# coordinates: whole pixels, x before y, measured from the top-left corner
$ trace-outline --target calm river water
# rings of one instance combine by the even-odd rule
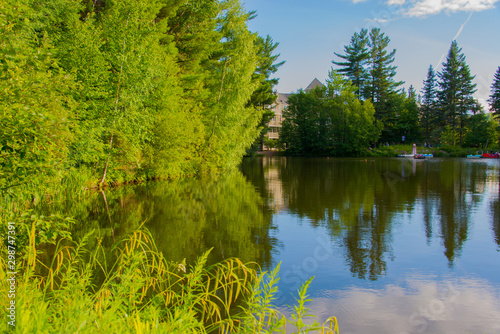
[[[94,196],[91,200],[72,204],[68,210],[86,225],[75,233],[80,236],[95,227],[109,244],[144,221],[156,240],[159,248],[168,259],[192,262],[205,251],[212,248],[210,262],[233,256],[259,263],[265,271],[281,263],[278,304],[285,313],[301,283],[315,275],[308,293],[314,300],[308,305],[320,321],[333,315],[338,317],[342,333],[500,333],[500,160],[439,159],[413,160],[403,158],[357,159],[297,158],[276,157],[244,159],[240,172],[226,175],[220,179],[185,180],[124,187]]]

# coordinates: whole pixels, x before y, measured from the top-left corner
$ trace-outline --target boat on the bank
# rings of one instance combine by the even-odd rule
[[[498,158],[496,159],[500,158],[500,154],[498,152],[493,154],[491,153],[483,153],[481,157],[484,158]]]
[[[433,156],[433,154],[400,154],[402,155],[398,155],[398,157],[409,158],[419,159],[432,158]]]
[[[466,158],[471,159],[479,159],[483,156],[479,154],[473,155],[471,154],[466,156],[468,157]]]

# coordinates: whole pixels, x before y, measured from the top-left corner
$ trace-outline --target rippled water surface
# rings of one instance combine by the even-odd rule
[[[259,263],[263,269],[271,269],[281,262],[278,305],[287,313],[286,305],[294,302],[292,294],[308,277],[315,276],[309,291],[314,301],[308,304],[313,313],[323,320],[333,315],[337,316],[343,333],[500,333],[500,160],[439,159],[413,160],[403,158],[359,159],[295,158],[274,157],[243,160],[241,172],[226,175],[219,179],[185,180],[124,187],[101,194],[97,193],[92,199],[63,208],[87,223],[74,233],[82,235],[92,228],[97,228],[109,244],[144,221],[155,237],[159,248],[168,259],[193,261],[203,252],[213,247],[210,260],[214,261],[233,256]]]

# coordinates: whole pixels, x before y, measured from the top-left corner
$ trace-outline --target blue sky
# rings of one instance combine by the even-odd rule
[[[500,64],[500,0],[306,0],[243,0],[246,10],[257,10],[258,17],[249,22],[249,29],[263,36],[270,35],[274,41],[280,43],[275,52],[281,54],[280,59],[287,61],[275,74],[280,80],[276,90],[283,93],[293,92],[306,87],[315,77],[324,82],[333,65],[330,61],[339,59],[334,52],[343,54],[343,47],[348,44],[353,33],[365,28],[379,27],[392,40],[388,48],[397,50],[395,64],[398,68],[396,80],[405,81],[404,87],[414,86],[420,93],[422,82],[426,77],[428,68],[431,63],[438,72],[452,42],[455,38],[465,55],[478,89],[476,96],[482,104],[486,105],[494,75]]]

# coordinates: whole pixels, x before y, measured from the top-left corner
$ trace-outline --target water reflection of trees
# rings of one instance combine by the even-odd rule
[[[284,203],[290,212],[304,218],[314,226],[322,225],[328,228],[331,235],[343,245],[347,262],[354,274],[361,278],[376,279],[385,274],[387,263],[394,255],[392,249],[392,232],[395,226],[415,216],[423,218],[423,229],[429,243],[436,232],[441,239],[444,249],[444,254],[451,265],[460,254],[470,229],[471,214],[480,202],[482,197],[472,195],[483,193],[487,183],[487,165],[458,159],[426,161],[417,161],[406,159],[316,159],[286,158],[266,159],[260,160],[261,168],[266,168],[267,175],[274,175],[273,184],[268,190],[272,197],[273,189],[281,189],[274,196],[283,196],[278,202]],[[261,189],[265,181],[260,179]]]
[[[500,167],[498,170],[498,193],[495,200],[493,202],[492,200],[491,209],[493,218],[492,223],[492,228],[494,236],[496,243],[500,246]]]
[[[495,240],[498,245],[500,246],[500,194],[499,192],[499,196],[496,201],[492,202],[492,213],[494,218],[492,221],[492,228],[494,235]]]
[[[143,185],[125,186],[112,190],[107,190],[105,194],[95,193],[84,199],[49,208],[51,212],[61,211],[66,215],[74,216],[81,224],[76,225],[73,236],[77,239],[96,228],[105,247],[110,247],[123,236],[137,228],[143,223],[151,232],[159,249],[168,260],[181,261],[185,258],[188,263],[192,263],[203,253],[213,247],[209,260],[212,263],[230,257],[238,257],[247,262],[258,262],[264,269],[271,265],[271,253],[276,241],[269,234],[271,222],[271,211],[262,209],[263,199],[241,173],[233,173],[219,178],[191,179],[163,182],[151,182]],[[98,242],[96,237],[90,242]]]

